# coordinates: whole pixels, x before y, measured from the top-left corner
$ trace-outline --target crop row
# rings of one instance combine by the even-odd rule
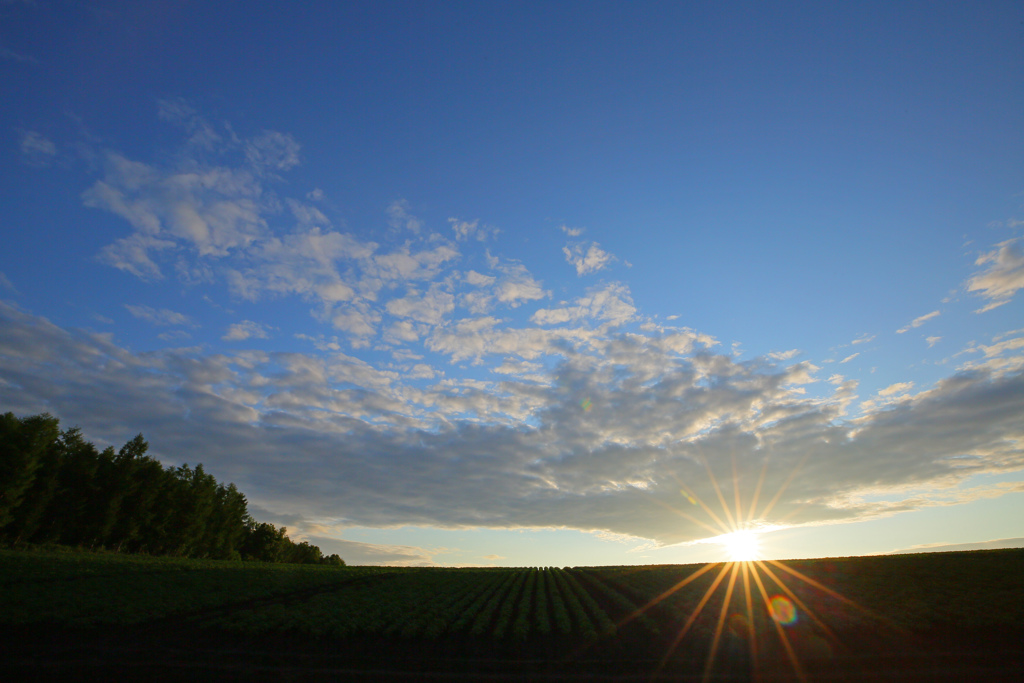
[[[192,625],[246,633],[289,633],[324,638],[379,638],[403,641],[449,639],[504,641],[598,641],[625,633],[632,642],[673,638],[685,626],[694,638],[714,632],[723,615],[750,614],[750,629],[774,635],[776,627],[769,624],[769,598],[782,596],[795,607],[797,619],[790,629],[808,625],[818,632],[888,623],[912,630],[957,626],[974,628],[1007,627],[1024,621],[1024,551],[803,561],[752,564],[734,573],[731,565],[521,569],[338,567],[188,560],[107,555],[0,552],[0,625],[43,623],[74,626],[97,624],[140,624],[161,619],[185,620]],[[733,587],[730,605],[723,603],[729,584]],[[748,594],[756,615],[745,607]]]
[[[85,626],[96,624],[134,624],[219,606],[332,588],[363,577],[394,570],[377,567],[340,567],[293,565],[60,553],[51,556],[41,553],[21,554],[0,550],[0,624],[46,623]]]
[[[288,632],[310,636],[341,638],[360,636],[375,636],[420,639],[435,639],[446,636],[495,639],[515,642],[535,638],[547,638],[554,634],[579,637],[591,640],[616,634],[616,625],[610,613],[625,613],[632,609],[604,599],[607,591],[599,580],[568,570],[553,568],[527,568],[498,570],[428,570],[391,573],[376,580],[351,584],[286,605],[265,605],[236,610],[208,621],[206,625],[249,633]]]
[[[755,621],[766,619],[770,611],[766,604],[773,596],[783,596],[796,606],[798,618],[829,630],[885,626],[919,631],[934,628],[972,628],[1009,627],[1024,620],[1024,549],[962,553],[919,554],[752,563],[737,573],[730,612],[746,613],[746,594],[749,590]],[[695,621],[695,631],[705,631],[715,625],[731,574],[731,565],[697,566],[585,567],[574,572],[592,579],[616,600],[628,600],[643,606],[643,613],[659,624],[683,624],[703,605]],[[707,594],[721,575],[721,580],[713,594]]]

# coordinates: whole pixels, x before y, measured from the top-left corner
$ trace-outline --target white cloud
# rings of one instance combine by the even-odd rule
[[[501,321],[490,316],[471,319],[463,319],[448,325],[436,328],[426,342],[427,349],[449,355],[453,362],[467,360],[482,361],[483,357],[493,355],[509,356],[514,355],[530,360],[546,355],[564,353],[563,343],[577,343],[586,342],[596,337],[594,332],[576,329],[498,328]]]
[[[391,351],[392,358],[398,362],[405,362],[423,359],[423,355],[418,354],[408,349],[395,349]]]
[[[1009,351],[1014,351],[1024,348],[1024,337],[1015,337],[1017,338],[1004,339],[992,345],[980,345],[976,348],[981,351],[985,357],[990,358],[1003,354]]]
[[[341,345],[337,336],[328,337],[321,335],[313,336],[299,333],[294,335],[297,339],[311,342],[316,349],[323,351],[332,351],[336,352],[341,350]]]
[[[585,247],[585,243],[576,243],[563,247],[563,251],[566,261],[574,265],[579,276],[605,269],[611,262],[616,261],[615,257],[601,249],[597,242],[591,242]]]
[[[499,275],[489,277],[471,270],[466,277],[466,282],[480,289],[461,294],[459,303],[474,314],[488,313],[498,304],[504,304],[514,309],[527,302],[542,299],[550,295],[548,291],[544,290],[541,282],[535,279],[526,267],[516,262],[498,263],[497,259],[490,265]]]
[[[330,226],[330,222],[324,213],[315,207],[289,198],[286,202],[291,212],[299,224],[309,228]]]
[[[104,177],[81,195],[86,206],[111,211],[128,221],[139,235],[160,242],[136,241],[135,247],[144,251],[133,261],[137,263],[149,260],[148,249],[157,246],[165,248],[173,244],[194,248],[200,256],[221,257],[239,249],[244,249],[266,234],[266,223],[263,215],[268,209],[262,198],[262,188],[254,176],[246,171],[217,167],[194,170],[166,171],[131,161],[116,153],[107,153]]]
[[[571,228],[565,225],[560,226],[560,230],[566,234],[571,237],[577,237],[583,234],[585,228]]]
[[[466,241],[472,239],[483,242],[490,238],[495,238],[500,231],[496,228],[489,226],[480,226],[478,219],[471,222],[466,221],[462,221],[456,218],[448,218],[450,223],[458,241]]]
[[[897,334],[902,334],[910,330],[910,329],[919,327],[929,320],[940,315],[940,311],[937,310],[918,317],[902,328],[896,331]]]
[[[285,171],[297,166],[300,162],[299,156],[300,144],[290,135],[274,131],[265,130],[247,142],[245,148],[247,160],[255,167],[260,170],[267,169]]]
[[[155,309],[151,307],[142,305],[127,305],[123,306],[135,317],[158,326],[183,326],[198,327],[198,325],[187,315],[167,309]]]
[[[174,164],[162,167],[138,162],[112,151],[103,156],[102,177],[81,195],[86,205],[113,213],[131,225],[131,232],[100,250],[101,261],[147,280],[164,278],[163,264],[170,261],[184,282],[211,282],[224,277],[233,296],[254,302],[265,296],[297,295],[318,305],[310,313],[350,335],[350,343],[364,347],[375,334],[384,312],[436,325],[455,307],[452,282],[439,291],[431,284],[423,296],[412,286],[405,297],[378,304],[381,295],[402,284],[433,283],[462,256],[454,243],[434,234],[418,237],[424,224],[409,213],[406,201],[396,201],[387,208],[388,224],[415,236],[389,248],[334,229],[324,212],[309,202],[277,198],[270,189],[278,174],[298,164],[299,145],[291,136],[267,130],[245,141],[228,128],[223,137],[181,99],[160,102],[160,117],[184,129],[191,136]],[[521,265],[499,267],[499,277],[474,274],[471,282],[491,288],[483,298],[512,306],[547,295]],[[461,233],[478,237],[494,234],[494,229],[468,223]],[[245,163],[233,167],[208,161],[244,153]],[[409,339],[413,330],[394,327],[393,333]],[[319,199],[323,194],[315,189],[306,199]]]
[[[993,341],[998,342],[1004,339],[1018,335],[1024,334],[1024,328],[1021,328],[1001,333],[993,336]]]
[[[254,300],[263,291],[312,295],[328,303],[352,299],[353,289],[334,265],[339,258],[367,258],[378,247],[330,230],[330,219],[317,207],[293,199],[279,200],[271,189],[280,179],[275,175],[299,164],[299,145],[290,135],[266,130],[248,139],[241,139],[226,124],[223,136],[182,99],[160,101],[159,117],[183,129],[189,137],[177,155],[166,155],[174,161],[163,165],[140,163],[112,150],[102,153],[102,176],[81,194],[84,205],[113,213],[128,222],[133,231],[100,250],[101,261],[142,278],[153,280],[163,278],[162,261],[174,259],[176,270],[188,281],[198,272],[206,282],[220,275],[228,275],[236,294]],[[280,220],[286,207],[298,228],[292,231],[271,230],[269,222]],[[310,200],[323,196],[318,188],[307,195]],[[245,162],[221,163],[242,154]],[[219,261],[228,267],[213,268]]]
[[[851,342],[851,344],[855,345],[863,343],[867,343],[873,341],[877,335],[864,334],[859,337]]]
[[[163,332],[157,335],[158,339],[168,342],[180,342],[189,339],[191,339],[192,335],[185,331],[180,329],[176,329]]]
[[[995,249],[978,257],[974,265],[988,267],[967,280],[967,291],[978,293],[992,302],[976,312],[981,313],[990,310],[1010,300],[1018,290],[1024,288],[1024,256],[1019,247],[1020,238],[1014,238],[997,244]]]
[[[230,325],[221,339],[225,341],[239,341],[254,338],[265,339],[269,337],[268,333],[265,326],[249,320],[247,320]]]
[[[52,162],[57,156],[57,149],[55,143],[36,131],[26,131],[21,134],[20,149],[24,161],[30,165],[40,167],[45,166]]]
[[[793,382],[806,381],[813,369],[805,363],[780,370],[709,353],[690,344],[669,343],[665,334],[580,335],[580,331],[500,328],[501,321],[489,318],[447,324],[465,358],[475,357],[463,343],[479,335],[479,354],[532,348],[540,354],[502,353],[503,382],[444,380],[426,388],[418,386],[435,369],[428,363],[412,364],[406,373],[384,370],[332,350],[315,354],[246,352],[209,354],[199,348],[133,353],[102,336],[69,330],[0,302],[0,403],[20,415],[49,411],[101,443],[119,443],[141,430],[165,464],[201,461],[218,479],[235,482],[257,509],[287,511],[299,520],[342,519],[350,526],[559,527],[631,536],[664,545],[708,537],[708,530],[670,511],[686,503],[679,484],[714,508],[717,497],[708,472],[727,488],[735,481],[745,501],[760,487],[763,505],[779,494],[766,523],[823,524],[869,518],[962,499],[951,486],[975,474],[1017,472],[1024,464],[1024,370],[974,366],[912,396],[904,383],[883,389],[895,400],[850,421],[841,415],[853,387],[833,376],[833,394],[811,399],[793,391]],[[992,345],[990,360],[1024,358],[1024,341],[1012,336]],[[526,373],[545,376],[545,384],[516,379]]]
[[[419,340],[421,336],[419,329],[412,321],[406,320],[394,322],[387,330],[385,335],[388,340],[394,342],[415,342]]]
[[[442,244],[432,248],[413,253],[409,246],[405,245],[391,252],[376,254],[371,258],[372,263],[365,264],[364,269],[371,276],[379,279],[384,283],[391,283],[408,280],[431,280],[435,278],[446,263],[458,259],[460,255],[457,249],[447,244]]]
[[[15,292],[17,291],[15,287],[8,277],[0,270],[0,288],[7,289]]]
[[[496,277],[484,275],[472,270],[470,270],[466,275],[465,280],[468,284],[479,287],[492,285],[497,279]]]
[[[407,230],[415,234],[419,234],[424,226],[423,222],[408,212],[408,202],[405,200],[396,200],[388,206],[386,212],[389,218],[390,225],[395,229]]]
[[[341,304],[333,310],[330,317],[332,325],[355,338],[352,342],[354,347],[362,347],[368,344],[368,338],[376,334],[377,326],[381,319],[380,314],[362,302],[358,302],[351,304]]]
[[[187,150],[213,151],[224,144],[224,137],[190,105],[182,98],[158,100],[158,115],[160,119],[184,129],[189,136],[186,143]]]
[[[511,263],[498,267],[501,276],[495,288],[495,298],[500,302],[515,307],[524,302],[542,299],[549,295],[543,288],[540,282],[535,279],[524,265],[516,263]]]
[[[985,313],[994,309],[1002,306],[1010,302],[1008,298],[1003,300],[990,302],[981,308],[975,310],[974,313],[979,314]]]
[[[899,394],[905,394],[913,388],[914,384],[913,382],[902,382],[893,384],[883,389],[879,390],[878,395],[885,397],[890,397]]]
[[[400,317],[410,318],[416,321],[432,325],[440,324],[446,315],[454,311],[454,296],[435,283],[428,292],[422,294],[412,288],[402,299],[393,299],[387,302],[386,307],[388,313]]]
[[[539,363],[512,359],[506,359],[501,365],[491,369],[492,372],[501,374],[518,375],[537,373],[543,369],[543,365]]]
[[[798,349],[792,349],[784,352],[769,352],[768,357],[774,360],[781,361],[790,360],[802,352]]]
[[[838,362],[841,364],[843,364],[853,360],[861,354],[859,352],[850,355]]]
[[[408,379],[431,379],[443,373],[440,373],[429,365],[420,363],[413,366],[414,367],[405,374]]]
[[[98,255],[100,261],[119,269],[130,273],[143,280],[155,280],[162,279],[163,275],[158,265],[150,257],[150,252],[171,249],[175,246],[174,242],[158,239],[138,232],[125,238],[121,238],[103,248]]]
[[[930,336],[925,339],[929,348],[934,346],[943,339],[941,336]]]
[[[590,289],[586,295],[575,300],[572,305],[554,309],[539,309],[531,316],[531,322],[540,325],[555,325],[590,320],[620,325],[632,319],[637,313],[628,287],[620,283],[612,283],[603,287]]]
[[[357,283],[347,279],[343,272],[346,265],[354,267],[357,262],[372,259],[379,246],[372,242],[362,242],[350,235],[334,231],[313,228],[306,230],[264,240],[250,254],[250,266],[243,271],[229,271],[229,278],[232,289],[236,295],[249,300],[256,300],[263,291],[279,294],[298,294],[330,304],[355,299]]]

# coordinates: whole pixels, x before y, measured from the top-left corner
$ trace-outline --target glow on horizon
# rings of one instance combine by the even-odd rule
[[[759,538],[757,533],[751,530],[739,530],[711,539],[725,547],[731,561],[738,562],[747,562],[761,559]]]

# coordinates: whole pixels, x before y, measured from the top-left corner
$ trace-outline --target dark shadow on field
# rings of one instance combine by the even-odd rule
[[[714,566],[669,599],[654,601],[637,580],[645,572],[669,572],[684,578],[698,571],[695,567],[580,568],[564,571],[589,598],[592,615],[602,613],[614,623],[614,636],[573,632],[500,638],[463,631],[432,638],[401,636],[315,637],[292,632],[246,634],[217,627],[218,619],[241,611],[300,606],[314,596],[348,587],[395,590],[399,574],[375,574],[154,618],[134,626],[71,627],[66,624],[5,625],[0,640],[0,681],[408,681],[792,681],[934,681],[957,680],[1019,681],[1024,670],[1024,550],[866,558],[840,558],[765,564],[765,590],[779,593],[772,574],[790,586],[790,595],[804,613],[783,628],[762,608],[747,610],[739,587],[729,599],[721,591],[708,593],[721,567]],[[496,611],[480,632],[491,635],[500,622]],[[692,628],[680,639],[679,632],[692,615]],[[776,636],[785,632],[787,646]]]
[[[286,636],[247,639],[199,631],[153,631],[140,635],[125,629],[56,630],[37,626],[3,639],[3,681],[223,681],[471,681],[702,681],[702,662],[674,662],[652,676],[655,661],[603,657],[592,651],[592,657],[565,661],[503,657],[496,651],[493,657],[448,657],[434,648],[375,642],[321,643],[301,642]],[[886,652],[865,652],[836,659],[825,669],[809,669],[808,681],[937,681],[954,680],[1019,681],[1023,664],[1019,642],[992,643],[984,634],[974,634],[985,642],[985,650],[973,650],[961,641],[949,642],[950,651],[907,656],[896,647]],[[722,668],[710,681],[753,681],[744,666],[742,650],[726,648],[725,658],[736,657],[736,666]],[[758,679],[765,681],[798,680],[783,660]],[[1021,631],[1006,634],[1006,642],[1024,635]]]

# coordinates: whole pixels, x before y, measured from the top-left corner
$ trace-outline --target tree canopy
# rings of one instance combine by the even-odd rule
[[[286,534],[286,528],[256,521],[248,514],[246,497],[232,484],[221,484],[200,465],[167,467],[147,454],[149,445],[140,433],[115,452],[113,446],[100,451],[83,437],[79,428],[60,429],[58,419],[48,414],[19,418],[10,412],[0,415],[0,541],[15,545],[54,544],[160,555],[298,563],[345,564],[337,555],[324,556],[318,547],[307,542],[295,543]]]

